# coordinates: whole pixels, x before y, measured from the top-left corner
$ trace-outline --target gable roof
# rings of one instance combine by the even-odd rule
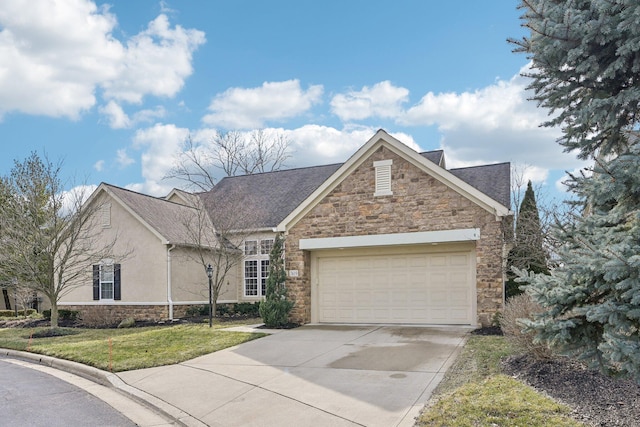
[[[338,169],[342,164],[329,165],[301,168],[224,178],[209,192],[201,195],[214,222],[223,221],[227,224],[214,224],[219,227],[228,229],[271,229],[275,227]]]
[[[444,151],[442,150],[435,150],[433,151],[423,152],[419,153],[420,155],[436,164],[441,167],[446,168],[445,166],[444,157]]]
[[[329,181],[336,180],[335,174],[348,163],[358,158],[357,153],[345,163],[293,169],[223,178],[210,192],[200,194],[214,222],[219,221],[218,227],[227,231],[245,229],[260,230],[276,228],[292,215],[315,192]],[[444,151],[438,150],[418,153],[391,137],[385,131],[380,131],[369,141],[384,141],[389,145],[388,139],[392,139],[394,146],[400,145],[406,151],[414,154],[413,162],[418,161],[424,169],[437,172],[436,177],[444,175],[450,181],[464,188],[465,196],[481,200],[485,207],[493,212],[508,213],[510,204],[510,163],[460,168],[447,171],[444,167]]]
[[[510,180],[511,166],[509,162],[461,168],[450,169],[449,172],[506,207],[510,207],[511,203],[510,201],[511,197]]]
[[[325,196],[370,156],[378,147],[384,146],[391,151],[410,162],[447,186],[477,204],[484,209],[498,216],[505,216],[511,214],[509,207],[485,194],[459,177],[439,166],[426,156],[418,153],[381,129],[377,133],[344,163],[336,171],[301,204],[288,215],[277,227],[277,231],[285,231],[292,226],[309,211]],[[460,173],[467,176],[474,174],[472,173]]]
[[[90,198],[88,204],[101,192],[105,192],[144,225],[165,244],[188,245],[194,245],[194,236],[199,228],[203,230],[203,235],[199,237],[204,246],[211,246],[218,243],[215,232],[207,215],[199,215],[197,209],[177,203],[171,202],[164,199],[146,195],[108,184],[102,183]],[[213,242],[208,245],[204,242]],[[199,222],[203,226],[198,227]]]

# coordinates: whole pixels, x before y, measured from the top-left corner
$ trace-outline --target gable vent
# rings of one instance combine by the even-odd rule
[[[111,205],[110,203],[106,203],[101,206],[102,225],[103,229],[111,226]]]
[[[383,160],[381,161],[376,161],[373,163],[375,170],[375,191],[374,196],[383,196],[392,195],[391,184],[391,170],[392,160]]]

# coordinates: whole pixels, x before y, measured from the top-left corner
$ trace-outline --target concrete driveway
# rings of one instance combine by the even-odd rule
[[[232,426],[412,426],[415,418],[446,370],[455,359],[469,329],[390,326],[323,326],[301,326],[176,365],[118,373],[119,377],[126,383],[185,412],[181,420],[189,425]]]

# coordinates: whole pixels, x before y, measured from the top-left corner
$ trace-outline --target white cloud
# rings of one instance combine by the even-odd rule
[[[105,106],[99,108],[99,112],[107,117],[109,125],[112,129],[116,129],[129,128],[131,125],[131,121],[128,116],[124,111],[121,106],[112,100],[108,102]]]
[[[105,162],[104,160],[98,160],[93,166],[95,170],[99,172],[103,171]]]
[[[409,92],[406,88],[393,86],[390,81],[384,81],[376,84],[371,87],[364,86],[361,91],[351,91],[345,94],[341,94],[335,95],[331,101],[332,112],[338,116],[341,120],[345,121],[366,119],[371,117],[392,118],[399,116],[402,112],[402,105],[407,102],[408,98]]]
[[[124,58],[122,62],[123,71],[117,78],[104,82],[105,97],[135,103],[140,103],[144,95],[150,95],[172,97],[183,87],[184,81],[193,71],[191,62],[193,53],[197,47],[205,42],[205,36],[203,32],[191,29],[185,29],[178,25],[175,29],[171,29],[167,15],[161,14],[154,21],[150,22],[146,30],[128,40]]]
[[[80,206],[86,201],[97,188],[97,185],[78,185],[67,191],[62,191],[61,196],[62,203],[61,212],[64,214],[71,214],[77,211]]]
[[[262,86],[254,88],[231,88],[214,97],[208,109],[213,112],[203,117],[203,122],[210,125],[217,126],[227,129],[241,129],[262,128],[267,121],[279,121],[298,116],[307,111],[315,104],[320,103],[324,88],[320,85],[312,85],[306,91],[301,88],[299,80],[289,80],[281,82],[265,82]]]
[[[523,162],[539,168],[538,174],[548,173],[548,169],[561,169],[572,168],[581,163],[571,153],[564,153],[556,141],[561,134],[560,129],[540,127],[540,124],[549,119],[547,110],[537,107],[537,102],[527,100],[532,95],[525,90],[529,80],[525,78],[517,75],[507,81],[499,80],[494,84],[472,92],[435,94],[430,92],[396,120],[399,124],[411,126],[436,126],[442,135],[440,145],[445,150],[448,167],[458,167],[500,161]]]
[[[108,6],[98,6],[91,0],[69,0],[61,2],[52,2],[48,0],[3,0],[0,4],[0,115],[13,111],[29,114],[78,119],[81,114],[95,106],[97,89],[103,88],[107,100],[138,102],[146,95],[174,96],[184,83],[184,79],[192,73],[191,61],[193,51],[205,40],[202,32],[177,26],[171,30],[166,15],[159,15],[145,30],[122,43],[112,35],[118,24],[116,16],[110,12]],[[118,112],[110,111],[116,125],[122,125],[113,114]]]
[[[128,187],[148,194],[159,196],[167,194],[177,183],[163,179],[171,169],[174,164],[176,154],[179,153],[183,143],[189,134],[189,130],[185,128],[179,128],[172,124],[157,124],[151,128],[141,129],[136,132],[134,136],[134,148],[142,150],[141,161],[142,175],[146,182],[139,184],[134,184]]]
[[[126,149],[118,149],[116,155],[116,160],[120,167],[123,168],[135,163],[134,159],[128,156]]]
[[[111,100],[106,105],[99,108],[99,112],[107,118],[109,125],[112,129],[117,129],[130,128],[137,124],[151,122],[156,119],[164,117],[166,115],[166,111],[162,106],[158,106],[154,109],[146,109],[135,112],[131,117],[125,113],[122,107],[115,101]]]
[[[0,4],[0,103],[0,115],[8,111],[19,111],[29,114],[36,114],[77,119],[81,112],[92,107],[96,102],[94,92],[97,84],[116,78],[119,73],[119,64],[125,54],[121,44],[110,35],[116,24],[115,16],[110,14],[107,7],[98,8],[93,2],[85,0],[71,0],[63,2],[52,2],[45,0],[3,0]]]
[[[372,137],[378,129],[372,127],[360,126],[352,126],[341,130],[331,127],[316,125],[306,125],[296,129],[283,131],[292,143],[293,155],[290,163],[296,166],[302,166],[319,165],[344,162]],[[415,150],[420,151],[420,149],[411,136],[403,133],[389,133],[393,136]]]

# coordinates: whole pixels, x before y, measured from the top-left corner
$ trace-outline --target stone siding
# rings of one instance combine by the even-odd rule
[[[61,305],[57,308],[62,309],[79,311],[81,315],[89,311],[101,310],[108,313],[108,318],[120,321],[132,316],[135,320],[156,322],[162,320],[169,320],[169,305],[124,305],[106,304],[104,305]],[[199,307],[203,304],[195,304],[191,305],[173,305],[173,316],[175,320],[186,316],[186,311],[191,307]]]
[[[286,239],[286,270],[299,270],[299,276],[287,278],[289,294],[296,303],[291,315],[293,322],[308,323],[311,316],[310,253],[299,249],[299,239],[419,232],[474,228],[480,228],[480,239],[476,242],[477,322],[483,325],[490,325],[493,315],[503,307],[503,259],[504,243],[503,222],[494,215],[448,187],[384,147],[380,147],[366,160],[339,184],[319,203],[289,230]],[[374,197],[375,185],[375,172],[373,161],[392,159],[392,187],[393,195]]]

